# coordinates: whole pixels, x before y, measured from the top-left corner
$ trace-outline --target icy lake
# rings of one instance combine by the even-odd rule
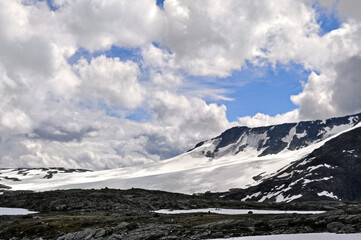
[[[291,211],[271,210],[267,210],[245,209],[232,209],[212,208],[208,208],[204,209],[200,209],[182,210],[171,210],[167,209],[157,210],[153,212],[164,214],[173,214],[194,213],[207,213],[209,212],[219,214],[232,215],[247,214],[251,211],[254,214],[294,214],[292,213],[301,214],[320,214],[325,212],[323,211]]]
[[[307,234],[289,234],[281,235],[259,236],[240,237],[232,238],[224,238],[222,239],[239,240],[306,240],[304,239],[311,240],[360,240],[361,238],[361,233],[351,234],[345,234],[325,233],[311,233]],[[212,240],[216,240],[218,239],[214,239]]]
[[[24,215],[37,213],[37,212],[26,210],[28,209],[16,208],[6,208],[0,207],[0,215]]]

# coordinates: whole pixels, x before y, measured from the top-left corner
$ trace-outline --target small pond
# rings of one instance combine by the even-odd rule
[[[21,215],[34,214],[39,212],[30,211],[26,209],[18,208],[8,208],[0,207],[0,215]]]
[[[196,213],[211,213],[220,214],[231,215],[250,214],[248,213],[257,214],[294,214],[292,213],[301,214],[320,214],[326,212],[324,211],[296,211],[288,210],[290,211],[274,210],[267,210],[245,209],[232,209],[212,208],[208,208],[204,209],[200,209],[182,210],[175,210],[163,209],[154,211],[154,212],[164,214],[175,214]]]

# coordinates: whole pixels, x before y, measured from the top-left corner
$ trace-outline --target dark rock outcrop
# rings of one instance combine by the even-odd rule
[[[223,194],[228,198],[241,200],[260,201],[313,201],[317,200],[354,201],[361,201],[361,128],[357,128],[344,133],[328,141],[322,146],[304,158],[293,163],[273,176],[266,179],[258,185],[244,189],[239,189]]]
[[[214,158],[218,158],[230,154],[236,155],[242,152],[247,148],[251,147],[259,151],[259,156],[263,156],[271,154],[276,154],[286,149],[291,150],[296,150],[305,147],[329,137],[341,131],[354,126],[361,121],[361,113],[358,114],[328,119],[324,121],[319,120],[313,121],[305,121],[297,123],[289,123],[271,126],[251,128],[242,126],[230,128],[217,137],[207,141],[212,143],[212,146],[202,152],[203,156]],[[203,146],[205,142],[200,142],[192,149],[189,151],[197,151],[197,149]]]
[[[68,190],[33,193],[29,192],[7,192],[0,196],[0,206],[25,208],[41,212],[39,214],[20,216],[0,216],[0,239],[55,239],[64,240],[87,239],[125,239],[129,240],[148,239],[205,239],[260,235],[300,233],[321,232],[352,233],[361,231],[361,204],[357,203],[327,202],[279,203],[253,203],[214,198],[204,195],[199,196],[170,193],[159,191],[148,191],[140,189],[118,190],[113,189],[87,190]],[[322,214],[285,214],[269,215],[263,214],[227,215],[207,213],[174,214],[168,215],[155,213],[151,210],[164,208],[175,209],[209,208],[209,207],[226,208],[296,210],[327,210]]]

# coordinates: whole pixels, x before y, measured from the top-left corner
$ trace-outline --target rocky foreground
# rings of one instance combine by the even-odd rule
[[[287,204],[271,203],[251,203],[210,197],[205,195],[199,196],[138,189],[122,190],[102,189],[100,190],[69,190],[42,192],[38,193],[30,192],[4,192],[0,197],[0,206],[23,208],[39,212],[39,214],[22,216],[0,216],[0,239],[34,239],[38,238],[49,239],[205,239],[255,235],[319,232],[327,232],[346,233],[361,232],[361,203],[323,202],[291,203]],[[182,209],[211,208],[238,208],[261,209],[296,210],[326,210],[326,213],[315,215],[283,214],[277,215],[258,215],[250,213],[245,215],[221,215],[209,213],[200,213],[169,215],[158,214],[152,211],[160,209]]]

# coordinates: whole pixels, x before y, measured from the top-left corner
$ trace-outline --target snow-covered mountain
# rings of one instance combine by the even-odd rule
[[[224,192],[223,196],[239,199],[261,201],[284,201],[325,199],[334,200],[340,199],[344,200],[361,199],[361,195],[353,194],[357,189],[358,180],[352,180],[357,174],[359,156],[358,152],[361,145],[350,143],[357,143],[361,125],[361,114],[324,120],[310,121],[255,128],[235,127],[223,132],[220,136],[200,143],[188,152],[167,160],[152,164],[117,169],[98,171],[90,171],[59,169],[0,169],[0,190],[9,187],[13,190],[33,190],[40,191],[56,189],[83,188],[127,188],[136,187],[186,193],[194,193],[210,191],[215,192]],[[352,182],[345,194],[339,192],[340,185]],[[337,188],[329,187],[334,185],[337,180]]]
[[[343,200],[350,201],[361,200],[361,128],[355,128],[340,135],[328,141],[322,146],[316,149],[306,156],[277,171],[273,176],[266,179],[259,184],[245,189],[235,189],[221,195],[231,198],[242,200],[250,200],[262,202],[265,201],[289,201],[297,199],[304,201],[307,200]]]
[[[259,157],[271,154],[277,154],[285,150],[293,151],[299,149],[312,145],[312,144],[328,138],[349,128],[358,124],[361,120],[361,114],[329,119],[324,121],[319,120],[315,121],[308,121],[296,123],[289,123],[278,125],[254,128],[242,127],[234,127],[224,132],[219,136],[208,141],[198,143],[193,150],[198,149],[205,144],[209,147],[203,147],[201,151],[197,151],[201,154],[199,155],[215,159],[230,155],[236,155],[251,152],[258,155]]]

